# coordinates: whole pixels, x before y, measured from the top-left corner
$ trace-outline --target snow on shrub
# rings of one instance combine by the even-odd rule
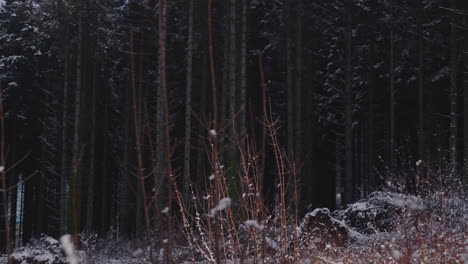
[[[54,264],[67,263],[62,251],[59,241],[53,238],[47,236],[43,236],[38,239],[34,239],[24,247],[17,248],[13,253],[12,258],[15,263],[26,264],[30,263],[47,264]]]

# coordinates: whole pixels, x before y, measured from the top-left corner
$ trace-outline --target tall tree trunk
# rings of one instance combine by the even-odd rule
[[[296,109],[295,118],[296,116],[295,129],[296,138],[295,145],[295,159],[302,161],[302,147],[303,143],[302,136],[303,131],[302,126],[302,88],[302,55],[303,51],[302,40],[302,22],[303,6],[302,0],[297,0],[297,4],[296,25],[296,42],[295,46],[296,50],[296,71],[295,86],[296,90],[295,99],[295,105]]]
[[[109,113],[110,95],[112,92],[107,90],[107,87],[103,96],[103,105],[104,109],[102,125],[102,133],[105,135],[102,144],[103,148],[102,153],[101,178],[100,192],[99,194],[101,207],[100,208],[100,234],[106,234],[109,227],[110,212],[112,207],[110,202],[111,198],[109,194],[112,185],[111,178],[109,175],[109,160],[112,158],[108,156],[110,144],[109,143],[109,137],[107,136],[109,127]]]
[[[236,22],[237,5],[236,7],[237,0],[230,0],[230,20],[229,18],[230,28],[229,35],[230,41],[229,72],[229,107],[230,105],[229,112],[229,118],[228,122],[232,122],[233,128],[235,127],[236,121],[235,123],[236,105],[237,75],[237,65],[236,54],[237,50],[236,45],[236,26],[237,20]],[[234,138],[234,129],[231,129],[230,137]]]
[[[172,236],[172,220],[173,178],[174,177],[172,167],[171,147],[169,109],[169,101],[167,85],[166,62],[166,30],[167,12],[166,14],[167,4],[165,0],[159,0],[158,19],[159,44],[160,55],[159,59],[160,69],[160,82],[163,99],[164,121],[166,125],[164,130],[165,134],[165,146],[166,166],[168,178],[168,200],[167,205],[168,211],[167,216],[168,220],[167,233],[167,237]],[[167,264],[171,263],[172,252],[171,251],[171,239],[170,239],[165,243],[165,261]]]
[[[424,64],[424,54],[423,33],[422,18],[420,18],[419,26],[418,43],[418,160],[424,160],[424,154],[425,150],[424,141],[424,68],[423,70]]]
[[[69,86],[69,56],[70,58],[69,44],[70,40],[69,35],[69,30],[65,29],[65,33],[64,56],[64,71],[63,94],[63,109],[61,139],[61,162],[60,193],[60,211],[59,230],[60,234],[65,234],[67,230],[67,223],[66,219],[67,213],[67,179],[69,174],[68,159],[68,118]]]
[[[187,58],[186,93],[185,126],[185,134],[184,157],[184,182],[183,182],[185,198],[188,202],[189,193],[190,177],[190,170],[191,138],[191,119],[192,103],[192,66],[193,58],[192,60],[193,38],[193,26],[194,0],[189,0],[189,11],[188,30],[187,53]]]
[[[288,102],[287,115],[288,133],[287,131],[288,139],[288,151],[290,154],[294,154],[294,141],[295,137],[294,132],[294,97],[293,78],[292,73],[293,75],[292,56],[292,39],[291,26],[290,24],[292,20],[291,9],[291,2],[294,0],[287,0],[287,6],[286,10],[287,14],[286,31],[286,70]]]
[[[3,225],[1,228],[4,228],[4,237],[1,237],[1,240],[4,240],[7,257],[8,264],[12,263],[10,256],[12,253],[12,245],[10,239],[11,235],[10,234],[9,218],[12,216],[9,212],[8,198],[8,194],[7,189],[9,188],[7,179],[6,168],[6,156],[5,147],[6,143],[5,136],[5,124],[3,104],[3,92],[0,81],[0,146],[0,165],[2,168],[0,171],[1,183],[1,187],[4,191],[1,192],[1,198],[0,203],[3,211],[1,212],[2,216],[0,220]]]
[[[220,127],[224,128],[227,122],[229,122],[230,113],[228,104],[229,100],[229,69],[230,71],[229,58],[230,55],[229,50],[229,43],[230,45],[229,36],[229,29],[230,23],[224,23],[223,55],[223,59],[222,82],[221,90],[220,121]],[[220,162],[225,162],[225,144],[227,140],[224,137],[219,139],[219,158]],[[229,19],[229,11],[230,5],[229,1],[225,1],[227,18]]]
[[[389,180],[392,185],[392,187],[396,186],[397,182],[394,182],[394,176],[396,172],[396,160],[395,137],[395,95],[394,72],[395,67],[394,62],[394,41],[393,8],[393,0],[390,0],[390,42],[389,61],[390,85],[389,89],[390,97],[390,125],[389,123],[390,129],[389,147],[390,163],[390,167],[389,165],[390,171]]]
[[[123,127],[123,148],[122,152],[121,185],[119,201],[119,225],[120,233],[124,235],[129,235],[131,231],[132,222],[132,208],[134,208],[132,201],[133,197],[131,191],[135,192],[133,186],[134,178],[129,171],[131,167],[130,164],[130,158],[132,137],[131,128],[131,89],[128,88],[129,86],[124,85],[122,89],[122,95],[123,105],[122,109]]]
[[[352,57],[352,21],[351,17],[352,11],[352,0],[346,0],[346,15],[346,24],[345,37],[346,41],[345,54],[345,91],[344,95],[345,103],[345,194],[344,201],[348,204],[353,201],[353,159],[352,146],[353,142],[352,113],[353,96],[352,91],[352,63],[351,65]]]
[[[368,180],[367,184],[368,186],[368,190],[372,191],[376,186],[374,170],[374,149],[375,145],[374,132],[374,123],[375,119],[374,114],[375,89],[375,77],[373,67],[374,60],[371,58],[371,64],[368,70],[369,78],[368,76],[369,82],[368,80],[369,85],[368,90],[369,88],[368,95],[369,96],[368,103],[368,111],[369,115],[368,120]],[[371,51],[373,55],[374,50],[372,46]]]
[[[81,0],[79,4],[78,19],[78,49],[76,75],[76,81],[74,109],[74,122],[73,145],[73,150],[72,163],[73,169],[71,187],[71,227],[75,235],[79,232],[80,218],[81,217],[80,210],[80,182],[79,171],[80,149],[80,130],[81,108],[81,98],[82,80],[83,70],[82,66],[83,46],[83,4]]]
[[[155,177],[154,181],[159,182],[159,186],[164,186],[165,182],[164,169],[165,148],[164,144],[165,140],[165,132],[164,134],[165,125],[170,125],[164,123],[164,106],[163,97],[162,82],[161,78],[162,74],[162,62],[160,58],[163,56],[161,49],[158,49],[158,53],[159,63],[158,67],[159,77],[159,85],[157,88],[157,102],[156,125],[156,147],[157,151],[156,160]],[[159,3],[163,5],[160,14],[162,16],[158,23],[162,23],[162,29],[158,32],[160,40],[165,41],[166,37],[166,5],[165,1]],[[164,208],[164,200],[159,198],[159,208]],[[167,193],[164,187],[163,190],[159,195],[162,197],[167,197]]]
[[[450,118],[449,141],[450,163],[450,168],[452,175],[457,168],[457,132],[458,128],[457,123],[457,101],[458,97],[457,90],[457,71],[458,57],[456,23],[455,14],[451,13],[450,18],[450,38],[449,42],[450,54]],[[450,5],[451,9],[456,9],[456,4],[455,0],[450,0]]]
[[[233,141],[237,137],[236,133],[237,125],[236,119],[237,105],[237,62],[236,31],[237,17],[236,19],[237,9],[237,0],[230,0],[230,20],[229,18],[230,28],[229,34],[230,42],[229,71],[229,118],[227,121],[230,125],[230,137]],[[227,175],[228,192],[230,197],[235,197],[236,183],[236,145],[232,142],[228,147],[229,151],[227,157],[228,168]]]
[[[91,127],[90,158],[90,167],[88,185],[88,189],[86,223],[86,228],[89,232],[94,230],[94,202],[95,180],[95,170],[96,148],[96,135],[97,131],[96,124],[97,106],[97,98],[96,76],[96,61],[93,64],[92,90],[91,109]]]
[[[214,50],[214,46],[212,24],[212,0],[208,0],[208,37],[210,65],[211,81],[212,94],[213,110],[213,117],[212,115],[213,123],[213,129],[217,130],[218,126],[218,109],[217,92],[216,79]],[[217,144],[215,141],[215,148],[217,148]]]
[[[144,86],[145,81],[143,79],[144,56],[140,55],[139,58],[139,66],[137,67],[133,64],[133,75],[132,75],[135,79],[133,82],[135,83],[136,103],[134,107],[136,107],[136,123],[137,129],[135,130],[136,134],[135,138],[139,141],[137,148],[136,149],[140,152],[136,155],[142,155],[141,151],[144,144],[144,131],[143,127],[144,123],[144,96],[145,91]],[[138,235],[143,233],[145,225],[145,209],[146,198],[144,194],[146,192],[144,184],[140,184],[142,180],[138,180],[137,196],[137,200],[136,227],[135,226],[136,234]],[[144,46],[145,34],[141,32],[140,37],[140,46],[139,53],[144,55]],[[139,50],[132,50],[133,56],[130,57],[134,64],[135,54]],[[132,45],[134,49],[136,49],[133,41]],[[140,165],[138,162],[138,166]]]
[[[464,47],[465,47],[463,56],[464,66],[464,73],[463,77],[464,85],[464,142],[464,181],[467,187],[468,185],[468,30],[465,30],[464,39]],[[466,29],[468,26],[468,16],[465,16],[464,23]],[[464,10],[468,10],[468,4],[465,0]]]
[[[138,225],[143,225],[143,223],[140,224],[140,219],[138,215],[142,211],[144,212],[145,234],[146,234],[147,244],[149,247],[149,260],[151,264],[153,261],[151,231],[150,227],[149,208],[147,204],[147,198],[145,184],[145,169],[143,164],[142,145],[141,136],[142,138],[142,115],[143,104],[142,85],[138,94],[136,81],[134,47],[134,37],[133,28],[130,28],[130,71],[131,77],[132,99],[133,118],[134,124],[135,144],[137,159],[137,171],[136,175],[138,179],[138,190],[137,203],[142,208],[137,208],[136,231],[137,236],[142,233],[143,228]],[[141,57],[141,67],[143,62]]]
[[[199,109],[198,108],[199,113],[206,113],[207,109],[207,105],[208,83],[208,63],[207,54],[208,53],[204,52],[202,57],[201,68],[202,68],[201,75],[202,75],[201,80],[200,96]],[[196,167],[197,175],[196,173],[197,178],[196,180],[198,186],[204,186],[205,182],[205,175],[207,172],[204,167],[205,163],[206,155],[203,149],[204,141],[202,137],[198,137],[197,144],[199,149],[197,155],[197,169]],[[199,127],[199,134],[202,135],[206,132],[204,127],[201,124]]]
[[[240,77],[240,123],[239,128],[241,139],[241,146],[243,147],[245,146],[246,126],[246,120],[247,116],[246,115],[247,111],[246,98],[246,88],[247,90],[246,83],[247,79],[246,66],[246,59],[247,53],[246,55],[247,45],[247,0],[242,0],[241,27],[241,57],[240,62],[241,66]]]

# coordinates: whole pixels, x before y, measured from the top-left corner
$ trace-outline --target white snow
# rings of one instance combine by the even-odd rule
[[[256,229],[261,231],[262,229],[263,231],[264,226],[259,224],[257,221],[258,220],[248,220],[245,222],[245,226],[248,228],[252,227]]]
[[[424,201],[420,198],[415,196],[408,196],[406,197],[398,198],[394,198],[393,201],[394,205],[395,205],[401,208],[407,208],[410,210],[416,211],[421,210],[423,210],[427,207],[424,205]]]
[[[212,129],[210,130],[209,131],[209,135],[213,137],[216,137],[217,135],[217,134],[216,130]]]
[[[143,250],[140,248],[138,249],[133,252],[132,251],[132,255],[136,257],[142,255],[143,254]]]
[[[399,260],[403,255],[399,250],[393,249],[391,251],[391,255],[395,260]]]
[[[75,253],[74,245],[73,244],[71,240],[71,235],[63,235],[60,240],[62,247],[64,250],[70,263],[71,264],[78,264],[79,262],[79,260]]]
[[[163,214],[167,214],[169,212],[169,208],[167,207],[166,207],[160,212]]]
[[[231,203],[231,199],[227,197],[221,199],[216,207],[211,209],[210,212],[210,216],[211,218],[215,217],[216,213],[217,212],[222,211],[228,207],[229,207]]]

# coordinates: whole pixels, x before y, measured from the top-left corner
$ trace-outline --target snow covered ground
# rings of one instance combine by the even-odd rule
[[[334,212],[321,208],[305,215],[298,228],[298,249],[296,263],[457,263],[468,264],[468,204],[465,196],[452,194],[434,193],[423,198],[414,196],[385,192],[375,192],[366,199],[350,205],[346,209]],[[81,234],[82,249],[73,253],[81,259],[80,263],[148,263],[149,252],[144,242],[139,240],[127,240],[114,235],[106,239],[101,239],[89,234]],[[18,263],[66,263],[70,257],[63,253],[64,243],[52,238],[45,236],[15,250],[13,257]],[[183,236],[175,236],[173,248],[174,263],[210,263],[183,241]],[[250,220],[244,226],[258,228],[258,232],[265,232],[265,243],[270,255],[265,263],[276,263],[281,254],[293,254],[281,252],[278,246],[281,242],[269,230],[259,223]],[[164,253],[163,249],[153,248],[153,258],[162,260]],[[253,256],[245,256],[244,263],[253,263]],[[6,258],[2,257],[0,263],[6,263]],[[294,238],[291,237],[290,245],[294,244]],[[68,255],[74,250],[67,248]],[[291,257],[291,263],[295,263]]]

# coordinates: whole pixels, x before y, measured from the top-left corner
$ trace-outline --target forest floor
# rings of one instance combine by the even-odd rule
[[[295,244],[298,250],[286,257],[285,263],[453,263],[468,264],[468,200],[466,195],[439,192],[427,195],[423,198],[419,197],[388,192],[375,192],[367,198],[348,206],[344,209],[331,212],[327,209],[317,209],[307,214],[301,219],[296,239],[291,238],[290,245]],[[114,233],[105,239],[99,238],[95,235],[81,234],[82,249],[77,254],[83,263],[100,263],[104,264],[117,263],[148,263],[149,252],[144,241],[123,239]],[[45,236],[16,249],[13,256],[17,263],[67,263],[60,242],[55,239]],[[181,231],[173,237],[173,263],[211,263],[201,254],[197,254],[196,249],[188,246]],[[225,263],[277,263],[286,255],[278,246],[279,242],[274,234],[265,233],[263,239],[267,255],[257,256],[258,261],[253,261],[254,256],[247,254],[241,261],[235,262],[230,260]],[[162,263],[164,250],[154,248],[153,257]],[[6,263],[6,258],[2,257],[0,263]]]

